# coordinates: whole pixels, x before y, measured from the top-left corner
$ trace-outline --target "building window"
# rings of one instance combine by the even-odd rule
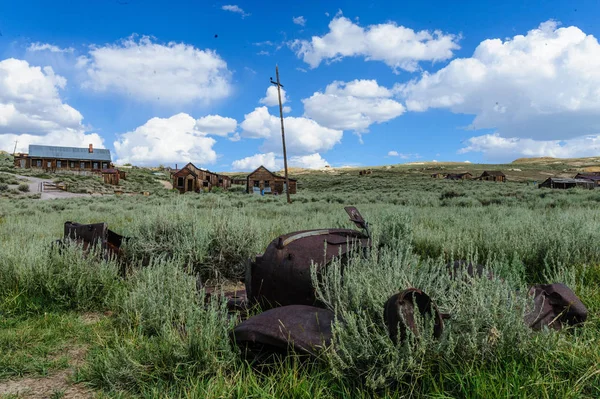
[[[52,161],[47,161],[47,168],[51,168],[52,163],[50,162]]]
[[[184,185],[184,178],[182,177],[178,177],[177,184],[178,187],[183,187]]]
[[[62,163],[59,159],[59,161],[57,161],[57,168],[62,168]]]
[[[75,168],[75,162],[70,162],[70,168]]]
[[[268,187],[270,186],[270,182],[269,180],[265,180],[264,183],[264,187]]]
[[[260,181],[256,180],[254,182],[254,187],[260,187]]]
[[[85,162],[80,162],[80,167],[81,169],[85,169]]]
[[[42,162],[41,160],[37,160],[36,162],[36,166],[40,168],[42,167]]]
[[[209,187],[209,182],[208,181],[204,181],[203,184],[204,187]]]
[[[102,166],[103,169],[107,169],[108,168],[107,163],[103,163]]]
[[[98,164],[99,163],[95,162],[93,164],[93,169],[98,169]]]

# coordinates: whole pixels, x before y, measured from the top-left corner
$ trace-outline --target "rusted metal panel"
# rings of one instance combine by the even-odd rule
[[[418,325],[415,315],[415,310],[424,318],[429,317],[433,317],[433,331],[430,333],[436,338],[440,337],[444,329],[443,317],[448,317],[440,313],[436,305],[427,294],[416,288],[411,288],[394,295],[388,299],[384,306],[384,320],[388,329],[390,338],[394,343],[398,343],[398,335],[401,343],[405,340],[409,330],[416,336],[420,336],[422,327]]]
[[[553,284],[541,284],[531,287],[528,295],[533,296],[534,302],[534,308],[525,317],[525,321],[533,330],[541,330],[544,326],[554,329],[559,330],[566,326],[571,326],[578,325],[586,321],[588,312],[586,307],[570,288],[563,284],[559,283]]]
[[[64,225],[64,240],[71,240],[81,245],[84,251],[88,251],[93,246],[99,245],[105,258],[117,258],[123,255],[121,245],[127,238],[109,230],[106,223],[83,224],[67,221]]]
[[[334,314],[330,310],[304,305],[290,305],[269,310],[245,320],[234,328],[231,336],[236,345],[243,349],[245,354],[254,358],[259,358],[266,353],[280,353],[284,354],[292,351],[299,354],[306,354],[316,356],[325,348],[330,345],[332,334],[331,325],[334,319]]]

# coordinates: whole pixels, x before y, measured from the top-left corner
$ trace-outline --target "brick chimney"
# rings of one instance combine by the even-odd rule
[[[93,144],[89,144],[89,148],[88,151],[89,153],[93,153]]]

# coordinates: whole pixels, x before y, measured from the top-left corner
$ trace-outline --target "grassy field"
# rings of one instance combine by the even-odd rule
[[[449,397],[600,398],[600,246],[600,190],[545,190],[531,184],[549,175],[572,174],[596,164],[588,160],[556,163],[555,159],[489,167],[482,165],[409,165],[375,168],[373,174],[359,178],[354,170],[299,173],[299,192],[287,206],[284,196],[247,196],[239,186],[228,192],[179,195],[160,187],[152,173],[140,170],[138,184],[152,192],[151,196],[110,196],[51,201],[0,199],[0,395],[20,397],[14,383],[43,381],[47,397],[75,397],[76,393],[100,397],[245,398],[286,398]],[[346,323],[335,323],[333,344],[321,358],[308,362],[291,356],[259,371],[244,362],[227,337],[236,320],[228,319],[223,301],[213,301],[204,307],[204,296],[196,290],[196,274],[209,283],[234,281],[243,275],[243,263],[247,257],[263,252],[268,243],[280,234],[303,229],[351,226],[342,207],[346,205],[356,205],[371,224],[376,249],[365,258],[352,258],[345,272],[344,285],[337,284],[335,264],[325,277],[318,294]],[[443,312],[452,313],[440,341],[423,339],[413,345],[392,345],[383,322],[383,304],[389,296],[407,287],[418,287],[431,295]],[[589,310],[588,322],[580,329],[532,332],[521,321],[529,304],[525,294],[530,284],[562,281],[573,289]],[[133,238],[126,246],[126,261],[133,269],[127,279],[120,279],[118,264],[83,257],[76,247],[59,253],[49,247],[52,241],[61,237],[64,221],[107,222],[112,230]],[[497,276],[496,280],[475,279],[468,284],[450,280],[443,265],[452,259],[467,259],[486,264]],[[444,171],[504,169],[512,183],[435,180],[427,176],[442,167]]]

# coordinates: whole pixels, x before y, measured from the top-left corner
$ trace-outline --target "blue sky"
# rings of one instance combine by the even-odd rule
[[[99,2],[45,1],[5,2],[0,12],[0,149],[26,151],[28,143],[85,146],[88,142],[111,149],[114,160],[142,165],[194,163],[218,171],[251,169],[262,163],[276,169],[282,167],[278,108],[267,90],[278,63],[286,97],[286,128],[292,165],[305,167],[373,165],[434,160],[445,161],[502,162],[525,156],[595,156],[600,151],[600,47],[597,43],[599,2],[484,2],[480,1],[444,2],[313,2],[283,5],[274,2],[229,0],[225,2],[116,0]]]

